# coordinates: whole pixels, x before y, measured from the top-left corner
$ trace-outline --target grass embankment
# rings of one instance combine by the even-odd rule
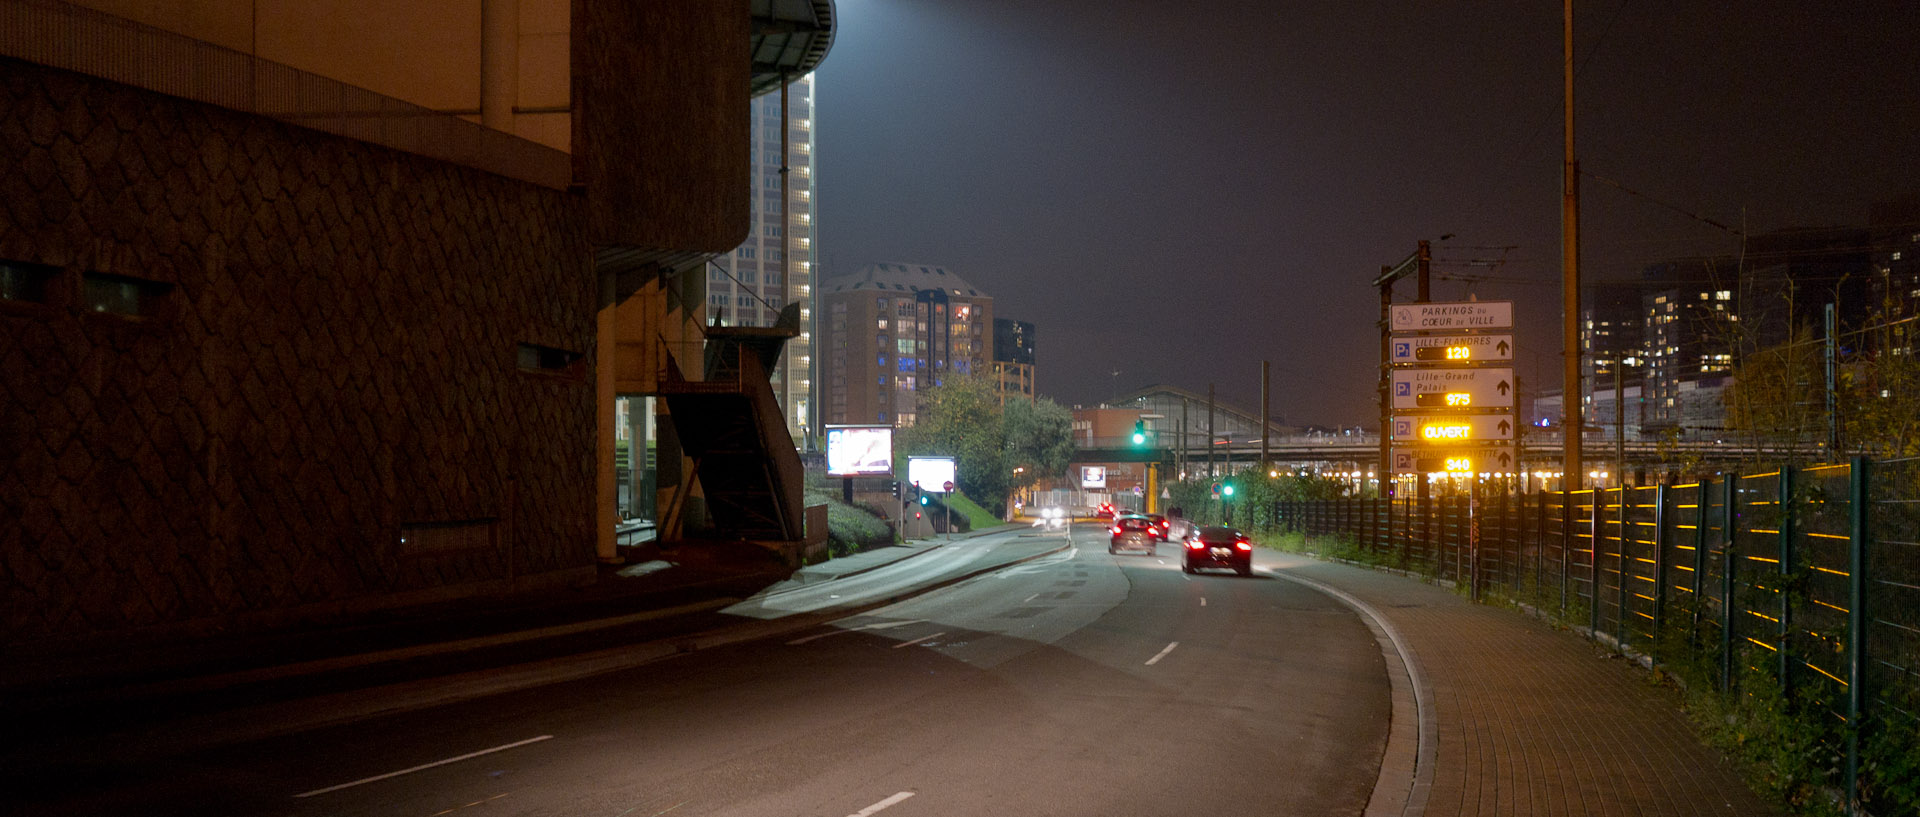
[[[1007,523],[958,492],[947,495],[946,504],[956,514],[964,517],[969,530],[978,531],[1002,525]]]

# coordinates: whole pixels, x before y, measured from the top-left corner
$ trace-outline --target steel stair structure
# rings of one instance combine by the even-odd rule
[[[666,401],[683,451],[693,463],[693,473],[701,486],[716,537],[757,543],[792,557],[805,541],[804,470],[771,387],[769,372],[777,365],[786,340],[798,335],[798,303],[785,306],[774,327],[706,327],[701,380],[687,380],[678,361],[669,352],[659,384],[659,396]],[[672,514],[680,513],[693,480],[684,481],[674,499]]]

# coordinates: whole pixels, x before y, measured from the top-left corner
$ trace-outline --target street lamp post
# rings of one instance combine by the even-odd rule
[[[1616,433],[1616,459],[1618,470],[1616,477],[1617,485],[1624,487],[1626,474],[1628,470],[1625,450],[1624,425],[1625,414],[1624,407],[1624,371],[1627,366],[1637,366],[1640,362],[1636,357],[1628,356],[1621,358],[1617,358],[1614,365],[1614,390]]]

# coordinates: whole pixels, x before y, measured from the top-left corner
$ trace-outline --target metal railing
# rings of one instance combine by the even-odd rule
[[[1490,593],[1534,606],[1605,641],[1733,695],[1761,690],[1776,694],[1818,732],[1816,744],[1856,813],[1864,813],[1861,794],[1885,783],[1862,779],[1899,764],[1863,755],[1862,741],[1876,734],[1920,734],[1920,458],[1874,462],[1862,458],[1846,463],[1723,477],[1701,483],[1526,494],[1278,502],[1273,510],[1283,530],[1342,541],[1363,559],[1456,582],[1478,599]]]

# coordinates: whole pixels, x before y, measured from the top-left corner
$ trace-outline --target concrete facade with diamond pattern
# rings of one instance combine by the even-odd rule
[[[245,629],[518,585],[590,578],[594,562],[594,269],[582,197],[299,127],[11,59],[0,63],[0,261],[42,277],[27,296],[0,302],[0,517],[0,646],[79,642],[124,633]],[[525,367],[521,343],[580,356],[560,367]],[[132,312],[94,311],[99,292],[138,292]]]

